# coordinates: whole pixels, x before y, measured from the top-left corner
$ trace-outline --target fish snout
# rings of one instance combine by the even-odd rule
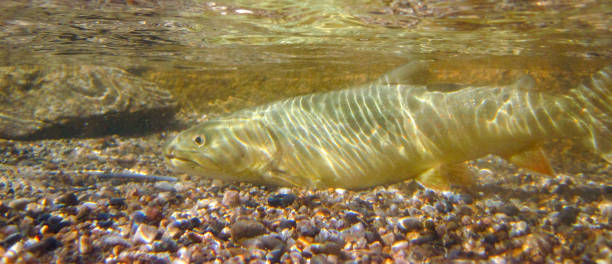
[[[166,161],[169,161],[175,158],[176,158],[176,148],[175,144],[173,144],[176,139],[172,139],[164,146],[162,151],[163,153],[163,155]]]

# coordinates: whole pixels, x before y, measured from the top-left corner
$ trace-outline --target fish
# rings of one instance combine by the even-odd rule
[[[593,74],[579,85],[564,92],[547,92],[535,88],[535,81],[528,74],[507,85],[495,86],[432,85],[413,83],[429,68],[426,62],[414,61],[387,74],[373,82],[353,88],[299,96],[222,115],[200,123],[177,134],[164,148],[165,159],[175,170],[209,178],[277,186],[292,186],[312,188],[332,188],[361,189],[413,179],[425,187],[444,190],[456,185],[469,186],[475,184],[474,173],[466,162],[491,154],[497,155],[521,167],[546,175],[555,175],[540,144],[552,139],[568,138],[576,141],[598,154],[608,162],[612,162],[612,64]]]

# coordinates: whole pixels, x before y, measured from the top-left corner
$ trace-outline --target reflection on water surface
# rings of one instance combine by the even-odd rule
[[[381,74],[415,58],[430,59],[432,71],[431,82],[482,84],[506,84],[526,72],[534,76],[540,89],[566,89],[607,63],[612,56],[612,21],[609,15],[612,5],[609,1],[353,1],[216,1],[178,0],[166,1],[54,1],[3,1],[0,5],[0,58],[3,66],[30,64],[94,64],[118,67],[155,82],[165,89],[172,90],[186,112],[220,113],[300,94],[344,88],[376,78]]]

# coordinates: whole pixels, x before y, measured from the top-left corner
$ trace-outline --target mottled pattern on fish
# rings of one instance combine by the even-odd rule
[[[416,178],[426,185],[431,181],[465,182],[464,176],[442,175],[440,169],[454,170],[456,164],[492,153],[506,157],[529,150],[544,140],[563,137],[580,139],[610,161],[611,146],[610,97],[612,66],[595,74],[587,83],[563,95],[555,95],[534,91],[532,78],[525,77],[506,87],[464,87],[460,89],[440,89],[424,86],[403,84],[388,78],[358,88],[301,96],[258,107],[243,110],[208,121],[182,132],[167,147],[166,154],[171,164],[180,169],[211,177],[268,184],[325,187],[361,188]]]

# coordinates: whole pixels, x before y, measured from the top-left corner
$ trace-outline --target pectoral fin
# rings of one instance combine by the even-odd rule
[[[533,171],[547,175],[553,176],[554,172],[548,160],[543,151],[540,147],[531,149],[509,156],[507,160],[522,168],[528,169]]]
[[[426,171],[419,175],[416,179],[419,183],[428,188],[439,190],[448,190],[452,184],[467,186],[475,184],[472,171],[468,168],[466,162],[462,163],[450,164],[442,164]]]

